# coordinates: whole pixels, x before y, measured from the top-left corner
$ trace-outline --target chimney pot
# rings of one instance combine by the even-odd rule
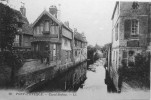
[[[26,8],[23,6],[21,6],[20,10],[23,16],[26,17]]]

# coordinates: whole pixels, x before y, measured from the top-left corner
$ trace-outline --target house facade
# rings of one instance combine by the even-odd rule
[[[77,62],[84,61],[86,58],[87,60],[87,41],[85,35],[84,37],[84,33],[79,33],[76,28],[74,31],[74,40],[73,45],[74,43],[73,48],[73,55],[76,63]]]
[[[41,13],[41,14],[32,25],[34,33],[32,43],[33,51],[37,52],[43,55],[42,59],[43,58],[46,58],[48,63],[53,62],[57,62],[55,61],[60,60],[61,54],[61,33],[60,35],[61,31],[61,23],[57,18],[56,13],[57,15],[57,8],[55,7],[51,7],[49,10],[49,12],[45,10]]]
[[[73,45],[72,47],[73,43],[72,45],[73,41],[73,34],[74,36],[72,29],[69,28],[69,25],[63,24],[61,29],[62,33],[61,38],[62,36],[61,41],[61,45],[62,43],[61,48],[61,60],[63,64],[73,62],[73,57],[72,53],[73,51]]]
[[[62,23],[60,20],[58,20],[57,14],[58,16],[57,11],[58,11],[56,6],[51,6],[49,9],[49,11],[44,10],[42,13],[36,20],[33,24],[33,29],[34,33],[33,42],[32,40],[33,51],[40,53],[43,57],[41,57],[46,59],[46,62],[49,62],[49,64],[57,63],[58,64],[66,64],[71,63],[75,61],[75,58],[73,54],[74,52],[73,48],[75,47],[74,45],[75,41],[80,41],[80,43],[81,43],[79,48],[81,49],[85,47],[86,49],[86,43],[84,47],[84,38],[86,38],[82,35],[80,35],[80,39],[82,40],[79,40],[79,38],[73,38],[76,37],[74,33],[70,27],[69,26],[69,22]],[[85,58],[86,60],[86,57]]]
[[[21,6],[20,11],[21,12],[17,11],[21,16],[20,20],[19,18],[20,22],[18,24],[18,32],[15,36],[14,43],[13,44],[13,48],[17,49],[15,50],[27,51],[31,50],[31,41],[33,37],[33,31],[31,25],[30,25],[26,16],[26,8],[23,6]]]
[[[15,9],[11,8],[7,5],[0,3],[1,9],[0,7],[1,11],[3,7],[3,9],[10,8],[12,13],[13,11],[14,13],[14,17],[15,17],[17,21],[17,26],[16,24],[17,29],[17,33],[16,31],[15,36],[13,44],[13,49],[21,51],[30,50],[31,50],[31,40],[33,36],[32,28],[28,21],[27,17],[26,16],[26,8],[23,6],[21,6],[20,11],[19,11]],[[1,52],[1,48],[0,50]]]
[[[125,2],[119,1],[121,2],[116,2],[112,17],[112,49],[111,54],[112,72],[110,76],[114,79],[114,84],[116,85],[117,91],[118,89],[118,70],[120,66],[124,63],[130,68],[134,66],[135,64],[135,57],[137,54],[147,50],[148,47],[150,42],[150,28],[151,30],[150,23],[151,23],[150,12],[151,6],[149,2]]]

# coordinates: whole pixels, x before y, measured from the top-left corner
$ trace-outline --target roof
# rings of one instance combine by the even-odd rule
[[[63,23],[52,15],[52,14],[45,10],[40,14],[40,15],[34,22],[32,25],[32,27],[34,27],[38,21],[42,18],[43,15],[47,15],[48,16],[59,25],[61,25],[65,27],[67,29],[72,32],[72,29],[68,27]]]
[[[40,15],[34,22],[32,26],[32,27],[36,25],[37,22],[41,19],[43,15],[48,15],[51,19],[52,17],[53,22],[54,21],[59,25],[61,25],[63,23],[56,18],[50,13],[48,11],[44,10]]]
[[[70,31],[73,32],[73,31],[70,27],[66,26],[63,22],[62,24],[63,26]]]
[[[22,30],[22,31],[24,34],[33,35],[33,30],[30,24],[26,23],[24,25],[23,23]]]
[[[18,22],[23,24],[22,27],[22,31],[25,35],[26,34],[32,35],[33,34],[32,31],[33,33],[31,25],[29,23],[27,18],[23,16],[22,16],[21,12],[12,8],[10,8],[15,14],[16,16],[15,17]],[[0,7],[10,7],[6,5],[5,5],[1,3],[0,2]]]
[[[77,32],[75,32],[74,37],[74,38],[83,42],[87,42],[86,38],[83,38],[82,34],[81,34]]]
[[[22,18],[21,18],[24,24],[22,26],[22,31],[24,34],[33,35],[33,30],[30,24],[29,23],[28,19],[27,18],[27,17],[22,16]]]
[[[114,13],[115,15],[116,8],[119,3],[119,1],[116,1],[116,2],[113,12],[111,20],[112,19],[114,18]]]

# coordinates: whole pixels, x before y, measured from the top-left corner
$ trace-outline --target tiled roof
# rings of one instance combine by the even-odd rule
[[[63,23],[60,21],[47,11],[45,9],[41,14],[35,21],[32,26],[32,27],[36,25],[36,23],[40,20],[42,16],[46,14],[47,15],[51,18],[53,18],[51,19],[57,23],[57,24],[61,25]]]
[[[47,15],[54,21],[59,25],[62,25],[69,30],[72,31],[72,29],[68,27],[63,23],[52,15],[52,14],[45,10],[41,13],[41,14],[35,21],[32,26],[32,27],[36,25],[36,23],[40,20],[42,16],[46,14]]]
[[[82,34],[81,34],[77,32],[75,32],[74,37],[74,38],[83,42],[87,42],[85,38],[83,38]]]
[[[23,24],[22,28],[22,32],[25,34],[31,34],[32,36],[33,32],[32,34],[32,30],[31,26],[30,26],[28,21],[26,17],[22,16],[21,12],[17,10],[10,8],[14,13],[16,16],[15,17],[18,22]],[[8,6],[1,3],[0,2],[0,7],[4,7],[2,8],[7,7],[8,7]]]
[[[28,23],[24,23],[22,27],[22,31],[24,34],[33,35],[33,30],[30,24]]]

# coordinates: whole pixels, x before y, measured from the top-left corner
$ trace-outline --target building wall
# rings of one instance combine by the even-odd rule
[[[65,50],[71,50],[71,40],[67,38],[63,37],[62,40],[62,49]]]
[[[73,35],[72,37],[73,33],[74,32],[67,30],[69,29],[67,29],[63,27],[62,28],[62,32],[61,47],[61,62],[64,64],[68,63],[72,61],[72,53],[73,55],[72,50],[72,44],[73,46],[72,41]]]
[[[149,16],[148,7],[148,3],[137,3],[139,4],[139,8],[135,10],[132,9],[132,2],[121,2],[120,5],[120,26],[119,30],[120,34],[119,32],[120,36],[120,46],[124,46],[127,47],[127,41],[132,40],[133,40],[132,38],[126,39],[124,39],[124,23],[126,19],[137,19],[138,21],[138,25],[139,31],[138,29],[139,36],[138,38],[140,47],[148,46],[147,45],[147,35],[149,34],[148,31],[148,14]]]
[[[26,47],[31,47],[31,40],[33,36],[29,35],[24,35],[23,38],[23,46]]]
[[[133,5],[133,2],[121,2],[123,1],[119,2],[119,8],[116,6],[114,16],[113,14],[112,25],[112,58],[111,56],[112,65],[110,73],[111,78],[112,78],[115,85],[118,91],[118,70],[122,63],[124,60],[129,67],[129,62],[131,55],[130,57],[130,52],[134,52],[132,56],[135,57],[135,55],[136,55],[144,50],[146,50],[149,43],[148,41],[149,31],[149,3],[147,2],[136,2],[137,7]],[[118,25],[118,39],[116,42],[116,36],[115,32],[117,23]],[[137,29],[136,32],[132,31],[132,24],[133,22],[133,26],[138,27],[138,31]],[[117,13],[118,10],[116,9],[120,9],[119,10],[119,13]],[[134,22],[138,24],[134,25]],[[139,34],[134,34],[134,33],[138,33]],[[134,61],[135,63],[135,59],[134,57]],[[127,23],[129,24],[126,24]]]
[[[129,16],[142,15],[148,15],[149,13],[149,2],[137,2],[139,6],[138,9],[133,9],[132,6],[133,2],[120,2],[120,16]]]
[[[52,21],[51,17],[50,19],[47,15],[45,15],[40,19],[42,20],[38,20],[40,21],[35,25],[33,29],[34,31],[34,35],[43,35],[44,30],[45,31],[49,31],[51,35],[52,34],[59,34],[59,26],[55,24],[54,23],[56,22]]]
[[[149,4],[146,2],[138,2],[139,7],[137,8],[139,9],[133,9],[132,6],[133,2],[119,2],[119,7],[118,9],[118,5],[115,12],[114,14],[115,14],[112,20],[114,24],[113,23],[112,36],[112,44],[113,42],[112,49],[112,61],[114,66],[115,64],[115,62],[120,65],[123,57],[123,51],[129,52],[131,50],[135,52],[135,54],[141,52],[143,50],[145,50],[148,45],[148,41],[147,37],[149,34],[149,30],[148,32],[149,26],[148,27],[149,17]],[[131,20],[136,19],[138,22],[138,36],[134,38],[131,34],[129,38],[125,38],[125,21],[128,20]],[[118,25],[118,40],[114,39],[116,38],[115,30],[117,23]],[[118,52],[119,53],[119,57],[118,60],[119,61],[115,61],[118,59],[115,59],[114,53]],[[117,17],[118,15],[118,13],[116,13],[118,10],[116,10],[119,9],[119,14],[120,14],[118,19]],[[116,50],[119,48],[120,48],[120,52]],[[117,56],[116,54],[115,55]]]

